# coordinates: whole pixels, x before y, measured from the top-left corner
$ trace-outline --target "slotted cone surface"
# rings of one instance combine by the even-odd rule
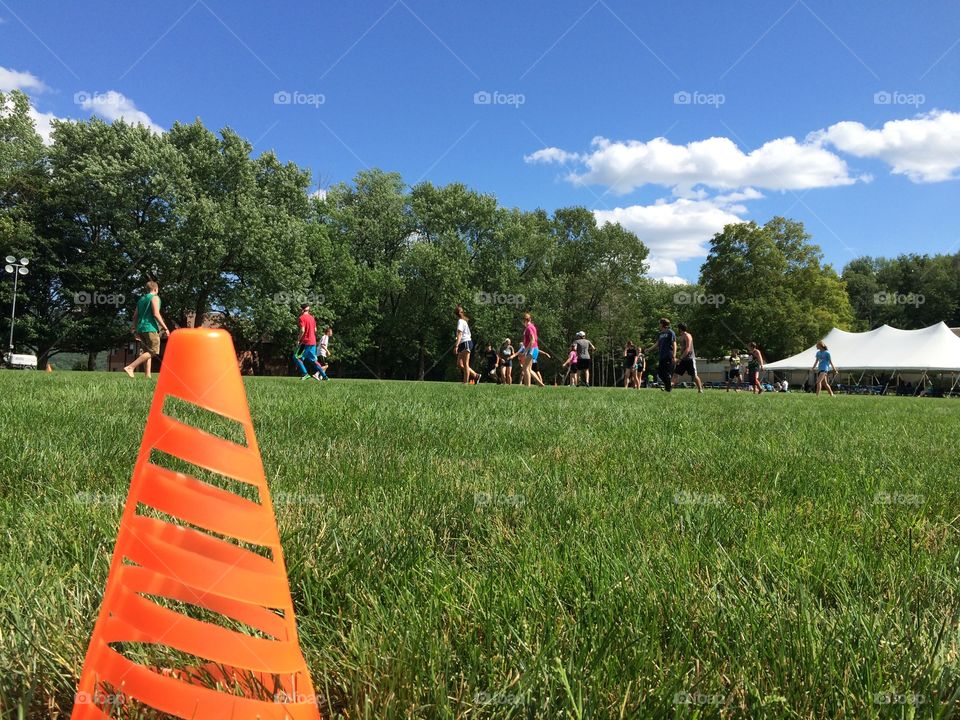
[[[124,716],[123,705],[133,700],[175,717],[202,720],[217,718],[320,718],[313,688],[299,645],[292,602],[275,517],[231,337],[224,330],[180,329],[170,336],[123,512],[102,603],[82,670],[72,716],[73,720]],[[209,434],[164,415],[164,402],[171,396],[238,422],[244,429],[246,447]],[[257,488],[261,503],[149,462],[154,449]],[[111,647],[111,643],[159,644],[198,657],[200,664],[176,668],[157,668],[138,664]],[[145,596],[163,597],[200,607],[258,630],[268,637],[255,637],[165,608]],[[209,533],[270,548],[272,559],[265,557]],[[138,506],[155,509],[192,527],[138,514]]]

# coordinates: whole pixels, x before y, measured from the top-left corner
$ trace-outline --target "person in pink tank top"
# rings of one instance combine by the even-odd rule
[[[523,317],[525,327],[523,337],[524,353],[522,359],[522,368],[521,381],[523,385],[530,387],[532,379],[532,367],[534,363],[539,355],[538,338],[538,331],[532,320],[531,314],[528,311]]]

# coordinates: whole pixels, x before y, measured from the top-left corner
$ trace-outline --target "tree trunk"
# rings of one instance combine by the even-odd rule
[[[87,370],[92,371],[96,370],[96,363],[98,352],[96,351],[92,351],[88,353],[87,364]]]
[[[205,293],[197,298],[194,310],[194,316],[193,327],[198,328],[202,327],[207,308],[208,297]]]
[[[422,338],[419,344],[418,375],[418,380],[424,380],[425,372],[425,363],[426,359],[425,346]]]

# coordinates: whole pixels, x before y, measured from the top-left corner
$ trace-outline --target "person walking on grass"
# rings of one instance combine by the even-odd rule
[[[763,391],[760,380],[760,374],[764,368],[764,359],[759,347],[756,342],[750,342],[748,346],[749,353],[748,368],[748,381],[751,387],[752,392],[760,395]]]
[[[499,370],[501,382],[508,385],[512,385],[512,375],[513,359],[515,356],[514,350],[510,338],[506,338],[500,347],[500,361]]]
[[[731,385],[736,381],[735,392],[741,391],[739,387],[742,383],[742,377],[741,360],[739,351],[731,349],[730,354],[728,359],[729,363],[729,368],[727,376],[726,392],[729,392]]]
[[[316,348],[317,344],[316,331],[316,320],[310,313],[310,308],[309,304],[302,304],[301,309],[301,314],[298,319],[298,350],[294,355],[294,359],[301,373],[301,381],[310,378],[320,381],[329,380],[323,368],[317,361]],[[307,365],[314,371],[308,372]]]
[[[321,375],[325,380],[329,380],[326,371],[330,364],[330,354],[329,345],[330,339],[333,335],[333,327],[327,326],[324,331],[319,340],[318,351],[319,356],[318,363],[321,370]]]
[[[487,343],[485,352],[486,366],[486,373],[483,379],[489,382],[500,382],[499,368],[500,362],[500,355],[493,347],[492,343]]]
[[[533,365],[537,360],[540,352],[538,341],[538,330],[534,324],[530,313],[527,312],[523,315],[524,327],[523,339],[521,351],[521,384],[530,388],[533,377]]]
[[[130,378],[134,378],[134,372],[138,366],[145,363],[145,375],[148,379],[152,377],[152,359],[159,357],[161,333],[168,334],[169,330],[160,312],[159,286],[156,281],[150,280],[145,284],[146,293],[137,301],[131,326],[131,331],[136,337],[141,347],[141,353],[136,360],[122,369]]]
[[[463,384],[469,384],[474,377],[479,378],[479,374],[470,367],[470,357],[474,346],[469,325],[469,319],[462,305],[457,305],[455,309],[455,316],[457,317],[456,338],[454,345],[454,353],[457,358],[457,367],[461,370],[463,378]]]
[[[568,378],[570,386],[574,387],[577,385],[578,369],[578,358],[575,344],[571,344],[570,346],[567,360],[563,363],[562,367],[567,369],[563,384],[567,384]]]
[[[681,323],[677,326],[680,331],[680,340],[681,344],[680,357],[674,378],[675,385],[684,374],[689,373],[694,380],[696,386],[699,394],[703,392],[703,387],[702,382],[697,372],[693,338],[685,323]]]
[[[832,371],[834,373],[838,372],[832,360],[831,355],[823,340],[816,343],[817,351],[814,364],[811,369],[817,371],[816,388],[816,395],[819,396],[822,388],[826,389],[832,398],[834,393],[830,385],[828,373]]]
[[[546,387],[542,374],[539,368],[539,358],[546,358],[550,359],[552,356],[543,349],[539,350],[537,359],[532,363],[531,370],[531,378],[541,387]]]
[[[638,347],[637,363],[638,385],[639,388],[649,388],[652,384],[653,376],[653,372],[652,362],[649,357],[645,354],[643,347],[643,340]]]
[[[639,384],[637,371],[638,353],[638,348],[628,338],[624,351],[624,359],[623,363],[624,371],[624,389],[631,387],[639,388]]]
[[[658,349],[658,369],[657,373],[665,391],[669,393],[672,389],[672,378],[677,348],[677,342],[675,333],[671,328],[671,321],[667,318],[661,318],[659,322],[659,333],[655,342],[645,351],[651,353],[654,349]]]
[[[592,364],[591,351],[595,351],[596,349],[592,342],[587,339],[584,331],[579,331],[576,335],[575,345],[577,354],[577,371],[583,375],[583,387],[590,387],[590,372]]]

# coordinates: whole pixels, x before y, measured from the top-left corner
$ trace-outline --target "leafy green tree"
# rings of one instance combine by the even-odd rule
[[[716,302],[697,305],[701,352],[718,356],[731,347],[744,347],[749,341],[757,341],[771,358],[783,357],[800,351],[828,332],[832,327],[849,328],[854,318],[843,282],[830,265],[823,265],[820,248],[811,242],[801,223],[776,216],[762,227],[752,222],[728,225],[712,239],[710,252],[701,270],[700,283],[709,297],[716,297]]]

